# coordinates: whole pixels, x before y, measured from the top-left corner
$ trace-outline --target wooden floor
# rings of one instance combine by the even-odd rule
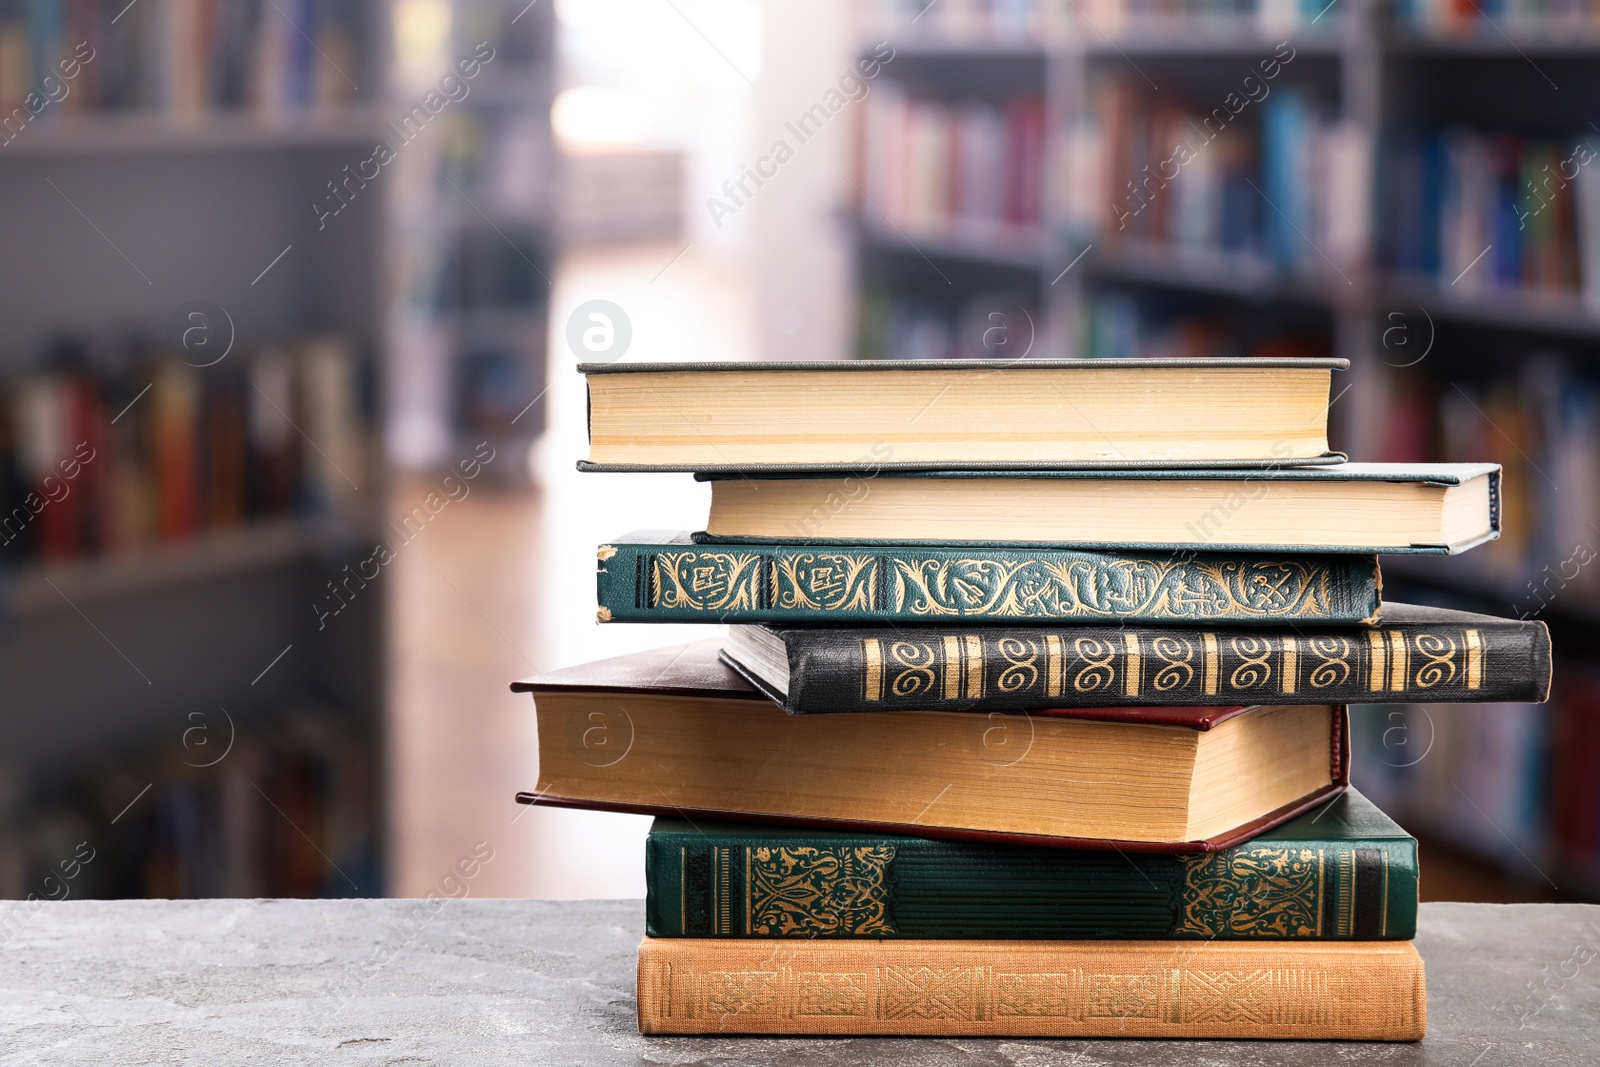
[[[423,896],[480,840],[489,843],[496,856],[469,885],[472,896],[641,897],[645,817],[523,808],[513,802],[515,792],[535,788],[537,769],[531,699],[510,694],[509,683],[575,663],[706,636],[711,627],[598,626],[594,618],[595,546],[635,528],[698,528],[704,522],[708,492],[688,475],[578,475],[573,464],[586,453],[584,387],[564,338],[565,317],[584,300],[607,299],[621,306],[631,319],[633,336],[627,360],[748,359],[753,351],[753,319],[744,279],[730,269],[696,255],[679,244],[585,253],[563,262],[553,293],[548,431],[531,456],[497,455],[491,465],[532,468],[531,488],[497,489],[482,475],[464,500],[448,504],[391,564],[390,735],[390,893]],[[439,476],[411,475],[397,485],[390,510],[403,514],[439,484]]]

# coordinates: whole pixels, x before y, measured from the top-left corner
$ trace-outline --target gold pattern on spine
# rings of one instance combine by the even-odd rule
[[[1063,687],[1063,650],[1061,638],[1057,635],[1049,634],[1045,639],[1047,654],[1047,679],[1046,692],[1048,697],[1058,697],[1062,695]]]
[[[1126,696],[1135,697],[1139,696],[1142,677],[1141,651],[1138,636],[1130,631],[1124,634],[1127,658],[1124,676],[1125,682],[1124,691]]]
[[[1394,692],[1400,692],[1406,688],[1408,668],[1408,653],[1405,635],[1399,631],[1389,631],[1392,660],[1390,687]]]
[[[708,912],[711,935],[715,936],[718,932],[717,917],[717,887],[716,870],[717,848],[713,845],[710,850],[710,876],[708,880],[707,897]]]
[[[974,700],[982,698],[984,691],[984,666],[982,640],[978,635],[966,635],[964,639],[966,652],[967,690],[967,698]]]
[[[1367,634],[1371,652],[1369,690],[1373,692],[1382,692],[1385,687],[1386,674],[1385,637],[1381,632],[1372,631]]]
[[[731,868],[731,849],[725,848],[720,850],[719,874],[720,882],[720,908],[721,932],[727,935],[732,935]]]
[[[1223,934],[1238,938],[1286,939],[1319,936],[1321,923],[1321,854],[1304,847],[1243,847],[1212,854],[1185,857],[1182,917],[1175,932],[1213,938]]]
[[[1280,673],[1282,693],[1287,694],[1292,694],[1296,692],[1298,669],[1298,650],[1296,640],[1293,636],[1287,636],[1282,637],[1282,657]]]
[[[1467,629],[1464,634],[1467,653],[1467,686],[1470,691],[1480,688],[1482,680],[1484,651],[1479,631],[1475,629]]]
[[[739,966],[742,957],[701,951],[677,938],[642,945],[650,956],[640,974],[641,1023],[682,1017],[672,1025],[644,1027],[646,1033],[787,1033],[933,1035],[957,1033],[1028,1036],[1368,1037],[1407,1041],[1421,1037],[1421,1023],[1403,996],[1387,1004],[1388,991],[1391,952],[1372,953],[1383,976],[1374,975],[1372,964],[1308,947],[1305,960],[1286,961],[1243,946],[1195,946],[1183,962],[1165,961],[1144,947],[1117,954],[1089,953],[1090,966],[1073,966],[1071,954],[1032,955],[1000,967],[971,963],[972,957],[1001,959],[1001,941],[942,947],[918,955],[889,951],[864,958],[856,952],[814,942],[786,955],[786,962]],[[1395,962],[1393,974],[1420,992],[1420,964]],[[667,960],[681,963],[676,975]]]
[[[1067,552],[953,558],[896,552],[886,556],[794,550],[763,553],[690,548],[647,555],[652,606],[687,611],[722,611],[755,606],[755,594],[764,587],[770,605],[782,610],[838,615],[882,610],[914,617],[1107,621],[1138,619],[1193,622],[1315,618],[1348,611],[1347,598],[1334,595],[1335,578],[1346,566],[1289,559],[1211,562]],[[615,546],[600,546],[600,565],[617,553]],[[878,576],[887,578],[880,603]]]
[[[944,666],[943,687],[943,695],[946,700],[953,702],[959,700],[961,694],[960,675],[961,659],[959,637],[947,634],[943,639]]]
[[[1335,936],[1347,938],[1353,936],[1355,897],[1355,854],[1353,850],[1341,850],[1336,856],[1336,874],[1338,886],[1338,899],[1336,905]]]
[[[741,933],[745,936],[750,936],[752,928],[751,875],[751,849],[747,845],[743,850],[745,858],[744,897],[744,925]]]
[[[1204,691],[1206,695],[1216,695],[1218,691],[1218,678],[1220,671],[1220,658],[1217,637],[1212,633],[1208,632],[1203,634],[1204,652]]]
[[[865,700],[872,702],[879,701],[882,697],[883,671],[882,651],[878,639],[863,639],[863,650],[865,661]]]
[[[1387,918],[1389,898],[1389,853],[1386,848],[1383,852],[1383,882],[1382,903],[1380,917],[1380,937],[1387,937]]]
[[[1317,855],[1318,860],[1317,896],[1316,915],[1316,931],[1319,938],[1323,935],[1323,920],[1325,900],[1326,878],[1326,859],[1325,852],[1319,848]]]
[[[758,847],[747,850],[747,894],[749,914],[745,936],[766,937],[875,936],[895,933],[889,909],[888,869],[895,855],[892,847],[847,845],[834,847]]]

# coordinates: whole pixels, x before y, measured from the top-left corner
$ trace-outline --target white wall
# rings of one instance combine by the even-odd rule
[[[789,161],[764,167],[778,172],[759,188],[747,181],[756,194],[724,225],[750,227],[750,239],[745,248],[756,286],[759,355],[765,359],[844,358],[851,350],[853,284],[847,230],[840,212],[849,188],[846,182],[860,104],[849,101],[803,144],[788,126],[825,97],[853,67],[851,4],[846,0],[763,0],[763,58],[756,93],[749,165],[755,166],[781,139],[794,153]]]

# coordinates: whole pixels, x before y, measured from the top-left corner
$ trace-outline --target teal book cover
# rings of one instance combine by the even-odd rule
[[[1280,939],[1407,940],[1415,935],[1418,893],[1416,841],[1360,793],[1350,789],[1326,804],[1234,848],[1209,854],[1185,855],[1043,848],[656,818],[646,843],[647,932],[650,937],[1012,939]]]
[[[1307,624],[1370,625],[1378,620],[1381,581],[1375,556],[1101,551],[1001,545],[912,546],[697,543],[689,532],[644,530],[631,533],[597,549],[598,619],[643,622],[922,623],[931,621],[1099,623],[1129,621],[1154,624],[1241,623],[1276,626]]]

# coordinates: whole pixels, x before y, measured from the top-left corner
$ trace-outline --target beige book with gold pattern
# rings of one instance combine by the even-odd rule
[[[747,1034],[1320,1039],[1400,1041],[1421,1040],[1427,1027],[1423,962],[1411,942],[946,941],[942,940],[757,942],[738,940],[645,938],[638,961],[638,1021],[643,1034]]]

